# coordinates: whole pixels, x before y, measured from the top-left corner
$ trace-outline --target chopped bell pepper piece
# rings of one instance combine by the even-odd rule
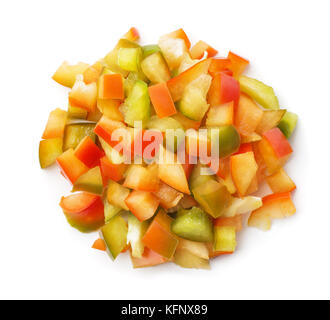
[[[158,192],[159,188],[158,168],[157,164],[151,164],[146,168],[141,165],[132,164],[129,168],[126,173],[126,177],[123,186],[128,188],[140,191]]]
[[[179,242],[177,238],[171,231],[171,227],[172,219],[162,210],[160,210],[152,222],[144,236],[142,241],[148,248],[162,256],[168,260],[172,258],[175,252]]]
[[[247,196],[242,198],[237,198],[233,197],[231,204],[223,213],[222,217],[226,217],[231,218],[236,216],[237,215],[244,214],[257,209],[261,207],[262,205],[262,199],[258,197],[251,196]]]
[[[104,241],[104,240],[99,238],[99,239],[96,240],[93,245],[92,248],[95,249],[102,251],[106,251],[106,245]]]
[[[209,67],[209,72],[210,74],[213,78],[218,74],[225,71],[229,68],[231,63],[229,59],[221,58],[213,58]]]
[[[78,75],[76,81],[69,94],[69,102],[72,106],[79,107],[85,109],[89,112],[93,112],[96,106],[97,96],[97,86],[95,82],[89,83],[91,84],[87,84],[83,81],[83,77],[82,75]]]
[[[120,207],[118,207],[109,203],[106,197],[104,200],[104,216],[105,224],[106,224],[115,216],[123,211],[124,210]]]
[[[64,134],[65,127],[67,119],[67,112],[58,108],[59,109],[56,109],[50,113],[46,127],[42,136],[42,139],[48,139],[63,138]]]
[[[54,163],[55,163],[57,157],[58,157],[62,154],[63,150],[63,139],[61,138],[56,138],[52,139],[48,139],[40,141],[39,148],[39,161],[41,168],[44,168],[48,167]]]
[[[230,102],[225,104],[221,105],[214,106],[210,108],[207,114],[206,125],[208,127],[214,127],[227,125],[231,125],[233,124],[234,112],[234,102]]]
[[[230,160],[231,172],[232,177],[235,185],[240,196],[242,197],[247,194],[248,189],[257,173],[258,166],[255,160],[253,151],[247,152],[231,156]]]
[[[194,196],[196,201],[200,204],[202,208],[214,218],[220,217],[226,210],[230,206],[232,199],[231,195],[224,184],[216,181],[211,179],[200,185],[191,190]]]
[[[96,166],[88,171],[84,174],[79,177],[75,182],[73,186],[72,192],[81,191],[83,191],[95,194],[101,195],[103,191],[103,184],[101,172],[99,166]]]
[[[267,131],[277,126],[280,122],[286,112],[286,110],[263,110],[263,115],[255,131],[259,134],[262,134]]]
[[[286,138],[290,138],[292,134],[295,129],[297,123],[298,117],[295,113],[289,112],[287,111],[284,115],[280,122],[279,121],[278,127],[283,133],[286,137]]]
[[[235,77],[237,77],[241,75],[245,70],[249,64],[249,61],[245,59],[230,51],[227,58],[230,60],[230,65],[229,69],[233,71],[234,78]]]
[[[170,72],[165,60],[164,59],[161,53],[157,51],[157,52],[154,53],[149,55],[142,61],[141,66],[142,71],[151,82],[156,84],[166,82],[171,78]]]
[[[77,75],[82,74],[86,71],[85,70],[90,66],[88,64],[84,63],[81,62],[75,65],[69,65],[69,63],[65,61],[61,65],[57,70],[52,77],[53,81],[54,80],[60,84],[67,87],[72,88],[76,80]]]
[[[123,100],[124,98],[124,87],[123,82],[122,75],[118,74],[103,74],[99,82],[99,93],[98,95],[99,99],[114,99]]]
[[[188,183],[185,173],[181,164],[175,161],[175,155],[169,151],[161,148],[163,156],[163,160],[159,164],[159,177],[162,181],[178,191],[188,194],[190,194]],[[170,159],[174,159],[174,162],[171,162]]]
[[[97,102],[97,106],[98,108],[104,116],[110,119],[115,121],[119,121],[123,122],[124,120],[123,114],[120,112],[119,107],[121,103],[121,101],[120,100],[108,99],[98,99]]]
[[[125,122],[129,125],[133,127],[135,121],[142,121],[142,125],[145,126],[150,117],[151,111],[150,104],[150,100],[148,92],[148,87],[146,83],[138,79],[133,87],[131,92],[125,102],[123,111],[124,115]]]
[[[230,253],[234,252],[237,244],[236,241],[236,227],[234,226],[216,226],[214,229],[215,234],[214,247],[214,251],[219,252],[225,252]]]
[[[85,83],[88,84],[95,82],[95,84],[98,80],[104,68],[103,63],[102,65],[101,61],[99,61],[94,64],[90,66],[85,70],[83,74],[83,78]]]
[[[118,66],[124,70],[133,72],[137,72],[139,71],[142,57],[142,51],[141,47],[137,47],[139,48],[120,48],[118,52],[118,58],[117,62]]]
[[[104,59],[104,61],[107,66],[111,71],[115,73],[119,73],[123,76],[125,77],[128,75],[128,71],[124,70],[118,66],[117,62],[118,58],[118,51],[122,48],[136,48],[140,47],[137,43],[126,39],[120,39],[115,47],[112,51],[108,53]]]
[[[278,158],[282,158],[287,156],[291,154],[293,151],[290,145],[290,144],[284,135],[279,128],[274,128],[270,130],[269,130],[263,134],[263,136],[270,144],[275,153]]]
[[[159,205],[159,200],[156,196],[149,192],[143,191],[139,191],[133,190],[125,200],[125,202],[130,211],[141,221],[144,221],[150,219],[155,213]]]
[[[91,232],[97,230],[104,225],[104,208],[102,200],[100,196],[99,196],[84,192],[81,192],[70,195],[66,197],[62,197],[60,205],[70,225],[75,228],[82,232]]]
[[[86,120],[88,113],[88,111],[82,108],[76,107],[69,104],[68,107],[68,118],[71,119],[81,119]]]
[[[125,202],[126,198],[130,195],[130,190],[115,182],[111,180],[110,180],[108,185],[107,194],[107,199],[109,203],[121,208],[127,211],[129,211],[129,209]]]
[[[105,241],[110,257],[115,260],[120,253],[126,248],[127,240],[127,234],[128,230],[126,222],[121,216],[115,216],[101,229],[100,234],[101,238]]]
[[[185,89],[187,85],[200,76],[200,75],[207,74],[211,61],[211,59],[207,59],[199,62],[177,76],[171,79],[167,82],[167,85],[171,93],[173,101],[175,102],[181,99],[183,95]]]
[[[238,106],[235,113],[235,125],[239,132],[243,135],[247,136],[251,134],[255,131],[262,119],[263,115],[263,110],[249,97],[241,93],[239,100]]]
[[[160,52],[161,50],[159,46],[155,44],[153,45],[146,45],[142,47],[143,53],[143,59],[144,59],[149,56],[157,52]]]
[[[243,92],[250,96],[266,109],[272,109],[276,110],[279,109],[279,103],[277,98],[274,92],[273,88],[255,79],[244,76],[239,76],[239,82],[242,93]]]
[[[74,184],[79,177],[83,174],[87,172],[89,169],[84,163],[75,156],[74,151],[73,149],[69,149],[66,151],[56,159],[57,163],[59,166],[63,175],[73,184]]]
[[[148,222],[144,221],[145,222],[141,222],[132,214],[131,213],[128,217],[128,226],[127,243],[131,245],[131,253],[132,257],[137,258],[142,258],[145,248],[144,244],[142,241],[142,239],[149,225]]]
[[[252,212],[249,218],[248,223],[249,227],[256,227],[262,230],[266,231],[271,228],[271,219],[279,219],[292,216],[296,211],[296,209],[292,201],[290,192],[285,192],[283,193],[277,193],[269,195],[263,198],[263,206],[256,210]]]
[[[140,36],[138,31],[135,27],[131,27],[133,28],[130,28],[128,32],[124,35],[124,38],[130,41],[135,41],[139,40]]]
[[[177,111],[169,91],[165,82],[155,85],[151,86],[148,88],[151,101],[154,108],[159,118],[169,117],[170,116],[174,115]]]
[[[208,259],[204,259],[195,255],[189,251],[184,249],[179,249],[175,252],[174,259],[174,263],[184,268],[203,269],[209,270],[210,268],[209,261]]]
[[[271,175],[266,178],[267,183],[270,187],[274,193],[277,193],[290,192],[297,188],[295,184],[292,180],[287,174],[283,168],[280,168],[279,171]]]
[[[136,258],[131,255],[132,265],[133,263],[133,268],[139,268],[150,267],[166,263],[169,261],[162,256],[146,247],[145,246],[144,252],[141,258]]]
[[[64,138],[63,147],[64,151],[65,151],[71,148],[75,149],[84,138],[84,137],[89,136],[94,143],[95,141],[95,135],[94,131],[95,125],[96,124],[88,122],[82,123],[84,122],[78,123],[73,123],[66,126]]]
[[[182,238],[193,241],[202,242],[211,242],[213,239],[213,225],[211,220],[209,216],[204,211],[194,206],[191,210],[181,210],[178,215],[176,219],[172,222],[171,229],[173,233]]]
[[[92,168],[97,165],[99,164],[99,160],[104,156],[104,152],[97,146],[89,136],[86,136],[79,144],[76,148],[74,153],[77,158],[90,168]]]
[[[209,107],[206,98],[208,92],[212,81],[212,77],[208,75],[202,74],[198,78],[194,80],[186,86],[183,92],[182,97],[178,104],[178,108],[181,113],[188,118],[195,121],[201,121],[203,118]]]
[[[195,59],[200,59],[204,56],[204,52],[207,52],[207,57],[212,57],[216,55],[217,55],[218,51],[203,41],[199,41],[191,48],[190,53],[192,58]]]
[[[165,209],[169,209],[175,207],[180,201],[183,197],[183,194],[174,189],[166,184],[160,181],[159,188],[154,194],[160,201],[160,205]]]
[[[122,163],[118,164],[113,163],[109,160],[107,156],[105,156],[100,159],[100,165],[103,182],[104,186],[108,184],[109,179],[114,181],[117,182],[123,179],[124,178],[124,174],[126,170],[126,165]]]
[[[217,227],[221,227],[226,226],[235,227],[235,231],[238,232],[242,230],[243,228],[243,224],[242,220],[243,216],[240,214],[233,217],[221,217],[215,220],[214,222],[214,226]]]
[[[233,101],[236,108],[239,100],[240,91],[240,87],[238,81],[231,76],[230,76],[222,72],[217,74],[213,78],[212,83],[210,89],[208,93],[208,102],[211,106],[221,105]]]

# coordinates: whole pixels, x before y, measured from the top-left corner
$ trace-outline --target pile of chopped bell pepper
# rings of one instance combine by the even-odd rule
[[[129,252],[134,269],[172,262],[182,267],[208,269],[210,259],[235,252],[237,245],[237,234],[246,225],[269,231],[273,219],[281,219],[293,215],[296,210],[291,195],[297,186],[283,168],[293,151],[289,141],[297,122],[297,115],[279,107],[279,102],[272,88],[262,82],[244,75],[249,61],[230,51],[227,57],[217,57],[218,51],[203,41],[199,41],[193,46],[182,28],[159,38],[158,44],[140,46],[138,29],[132,27],[105,57],[92,64],[80,63],[73,65],[64,62],[53,75],[54,81],[69,88],[67,110],[57,109],[51,112],[39,146],[39,157],[41,169],[56,163],[61,173],[72,186],[72,194],[61,198],[60,205],[69,224],[82,232],[100,232],[92,248],[107,251],[112,259],[125,252]],[[218,155],[219,165],[216,169],[198,152],[204,148],[207,155],[212,145],[211,129],[218,128]],[[183,163],[156,162],[157,155],[161,152],[167,156],[176,158],[183,141],[185,158]],[[122,145],[122,150],[118,150],[114,132],[119,129],[132,139]],[[164,134],[170,129],[179,130],[182,134],[172,137]],[[152,145],[154,149],[146,159],[140,159]],[[269,185],[269,194],[261,194],[263,184]],[[132,164],[125,162],[126,153],[132,157]],[[205,129],[207,134],[203,136],[199,134],[199,129]],[[166,142],[171,138],[175,140],[171,147]],[[142,124],[140,128],[134,128],[137,120]],[[137,141],[142,141],[139,149],[134,146]]]

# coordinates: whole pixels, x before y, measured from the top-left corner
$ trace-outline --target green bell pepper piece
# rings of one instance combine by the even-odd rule
[[[113,259],[116,259],[119,254],[124,250],[127,244],[127,236],[128,230],[125,219],[118,215],[114,216],[106,225],[101,228],[100,234],[101,238],[105,241],[108,251],[108,252]]]
[[[290,112],[287,111],[283,117],[278,125],[278,127],[286,137],[286,138],[290,138],[290,137],[295,129],[298,119],[298,118],[297,114]]]
[[[225,185],[214,180],[209,180],[204,183],[199,185],[191,190],[196,201],[200,204],[202,208],[214,218],[220,217],[227,209],[230,205],[232,201],[232,197]]]
[[[160,52],[160,47],[157,45],[146,45],[142,47],[142,51],[143,59],[154,53],[159,52]]]
[[[124,116],[125,122],[129,125],[133,127],[135,121],[142,121],[143,128],[145,127],[150,117],[151,113],[150,99],[148,91],[148,85],[144,82],[140,80],[137,80],[134,85],[131,92],[125,102],[123,109]]]
[[[181,237],[188,240],[200,242],[211,242],[213,239],[213,226],[212,222],[210,218],[204,211],[194,206],[191,210],[181,210],[176,219],[173,221],[171,226],[172,232]]]
[[[245,76],[241,76],[239,79],[240,87],[241,91],[247,94],[255,100],[266,109],[279,109],[279,103],[277,98],[274,92],[273,88],[265,84],[258,80]]]

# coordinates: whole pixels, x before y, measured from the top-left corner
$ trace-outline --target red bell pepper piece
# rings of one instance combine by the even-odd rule
[[[151,101],[158,116],[160,118],[171,116],[177,113],[176,108],[173,101],[169,90],[166,84],[167,83],[159,83],[148,88]]]
[[[103,116],[99,121],[96,126],[94,130],[95,133],[104,140],[111,146],[113,147],[118,144],[118,141],[113,141],[111,137],[113,132],[117,129],[126,127],[123,123],[119,121],[115,121]]]
[[[124,177],[124,173],[126,169],[126,165],[124,163],[120,164],[115,164],[111,163],[109,159],[105,156],[100,159],[100,168],[104,186],[108,184],[109,179],[117,182],[123,179]]]
[[[270,144],[275,153],[278,158],[282,158],[292,153],[293,151],[289,142],[280,129],[276,127],[264,133],[263,135],[265,138]]]
[[[74,153],[76,157],[84,163],[84,164],[90,168],[92,168],[99,164],[99,162],[100,158],[104,156],[104,152],[97,146],[89,136],[86,136],[79,144],[76,148]]]
[[[74,227],[83,232],[87,232],[94,231],[98,229],[104,225],[104,207],[103,202],[101,197],[99,196],[84,192],[72,194],[66,197],[62,197],[60,205],[70,224]]]
[[[211,106],[215,106],[224,104],[234,101],[234,108],[238,104],[240,93],[240,87],[238,81],[232,77],[222,72],[215,75],[212,81],[212,83],[208,93],[208,101]]]

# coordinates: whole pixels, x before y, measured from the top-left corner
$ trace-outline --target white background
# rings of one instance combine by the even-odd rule
[[[161,1],[58,1],[0,1],[0,81],[1,129],[0,284],[0,298],[176,299],[330,298],[330,278],[329,233],[330,226],[329,197],[329,122],[330,118],[329,91],[330,52],[329,47],[329,34],[330,26],[328,1],[193,1],[173,0]],[[271,231],[267,233],[248,228],[239,237],[238,251],[232,256],[219,258],[212,262],[212,271],[185,270],[171,264],[143,270],[133,270],[128,256],[121,257],[113,264],[105,254],[90,248],[97,234],[82,235],[68,225],[58,205],[61,196],[71,191],[69,185],[58,173],[57,167],[45,171],[39,170],[38,155],[38,144],[49,113],[54,107],[66,108],[68,91],[51,80],[51,75],[63,60],[93,62],[111,50],[120,36],[132,25],[138,28],[145,43],[155,43],[161,35],[183,26],[193,42],[202,39],[216,47],[222,56],[231,50],[249,59],[252,66],[248,72],[274,87],[282,106],[299,114],[299,124],[292,141],[295,154],[286,168],[298,186],[294,196],[298,214],[289,219],[275,222]]]

